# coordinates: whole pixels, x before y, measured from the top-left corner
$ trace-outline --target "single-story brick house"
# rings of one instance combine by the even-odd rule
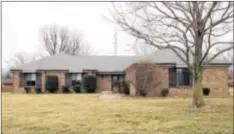
[[[13,74],[13,83],[14,91],[17,91],[21,87],[29,86],[33,88],[40,87],[43,93],[45,90],[45,82],[46,76],[53,75],[57,75],[59,82],[59,87],[66,85],[71,85],[76,81],[81,80],[83,75],[89,72],[94,72],[97,77],[97,92],[104,90],[113,90],[113,81],[120,79],[130,80],[134,82],[137,76],[138,68],[141,64],[138,64],[138,61],[145,60],[149,60],[159,69],[163,72],[163,81],[160,85],[165,88],[172,87],[177,87],[184,86],[191,87],[192,81],[189,74],[185,64],[170,50],[165,49],[148,56],[79,56],[59,55],[49,56],[39,60],[10,69]],[[228,68],[232,63],[226,61],[214,60],[211,64],[207,65],[204,71],[203,78],[203,85],[212,89],[227,91],[228,89]]]

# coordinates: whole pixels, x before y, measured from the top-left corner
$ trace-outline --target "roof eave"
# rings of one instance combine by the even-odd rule
[[[208,66],[229,66],[233,65],[233,63],[209,63]]]
[[[11,72],[20,72],[24,70],[21,69],[10,69]]]

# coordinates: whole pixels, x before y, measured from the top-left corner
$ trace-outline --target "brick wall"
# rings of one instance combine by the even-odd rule
[[[228,94],[228,68],[226,67],[208,67],[204,70],[203,75],[202,81],[203,85],[203,86],[208,87],[211,89],[211,93],[215,94],[218,93]]]
[[[8,85],[2,84],[1,91],[2,92],[13,92],[13,85]]]
[[[9,76],[11,77],[7,79],[2,81],[1,93],[2,92],[13,92],[13,76]]]
[[[46,90],[45,86],[46,82],[45,79],[46,81],[46,73],[45,72],[41,72],[41,90],[43,94]]]
[[[227,67],[223,67],[219,66],[221,67],[208,67],[204,70],[203,74],[202,83],[204,87],[208,87],[211,90],[209,96],[216,97],[224,97],[228,96],[228,69]],[[170,93],[172,96],[188,96],[186,97],[192,96],[193,92],[193,91],[192,87],[189,87],[185,88],[173,88],[169,90],[171,90]]]
[[[103,75],[103,77],[101,76],[97,76],[97,92],[105,91],[109,90],[110,92],[111,88],[111,75]]]
[[[19,84],[20,80],[19,82],[20,78],[20,72],[13,72],[13,92],[18,92],[19,90]]]

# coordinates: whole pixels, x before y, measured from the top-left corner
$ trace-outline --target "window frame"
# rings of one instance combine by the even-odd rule
[[[73,80],[76,81],[74,80],[78,81],[81,81],[82,79],[82,74],[78,73],[73,73],[72,72],[71,77],[72,82]]]
[[[188,87],[192,86],[192,82],[191,75],[188,69],[189,68],[169,68],[169,87]],[[172,78],[171,73],[174,73]],[[190,79],[187,81],[186,80],[185,78],[186,78]],[[186,82],[188,82],[189,81],[189,83]]]
[[[118,85],[116,86],[113,84],[115,83],[114,78],[117,77],[116,82],[118,82],[121,80],[121,77],[123,81],[124,79],[124,75],[111,75],[111,83],[112,91],[114,87],[120,88],[120,84],[118,83]]]
[[[70,81],[71,86],[77,85],[81,85],[82,83],[83,75],[80,73],[71,73],[71,80],[70,78],[71,82]]]
[[[25,87],[36,87],[37,75],[36,73],[26,73],[26,77],[25,81],[27,81],[25,83]]]

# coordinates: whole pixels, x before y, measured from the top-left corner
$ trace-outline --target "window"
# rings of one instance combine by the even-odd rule
[[[26,76],[26,86],[35,86],[36,84],[36,74],[34,73],[27,73]]]
[[[72,80],[81,80],[82,78],[81,74],[75,73],[77,74],[72,74]]]
[[[176,77],[177,79],[176,72],[176,68],[170,68],[169,71],[169,86],[172,87],[176,87],[177,85],[177,81]]]
[[[113,76],[113,80],[114,82],[118,81],[119,77],[117,76]]]
[[[124,80],[124,76],[122,75],[113,75],[112,78],[112,89],[115,87],[119,88],[120,86],[119,80],[120,82],[120,80]]]
[[[119,79],[119,81],[124,81],[124,76],[120,76]]]
[[[183,86],[190,86],[191,83],[189,70],[185,68],[179,68],[181,69],[177,69],[177,84]]]
[[[170,87],[183,86],[190,86],[191,84],[191,78],[189,70],[186,68],[173,68],[169,69],[169,83]]]
[[[72,74],[72,79],[71,77],[72,81],[71,83],[72,87],[74,85],[80,85],[81,84],[82,76],[81,74],[75,73],[76,74]]]
[[[36,74],[34,73],[30,73],[26,75],[27,82],[28,81],[35,81],[36,79]]]
[[[112,76],[112,90],[114,87],[118,87],[119,76]]]

